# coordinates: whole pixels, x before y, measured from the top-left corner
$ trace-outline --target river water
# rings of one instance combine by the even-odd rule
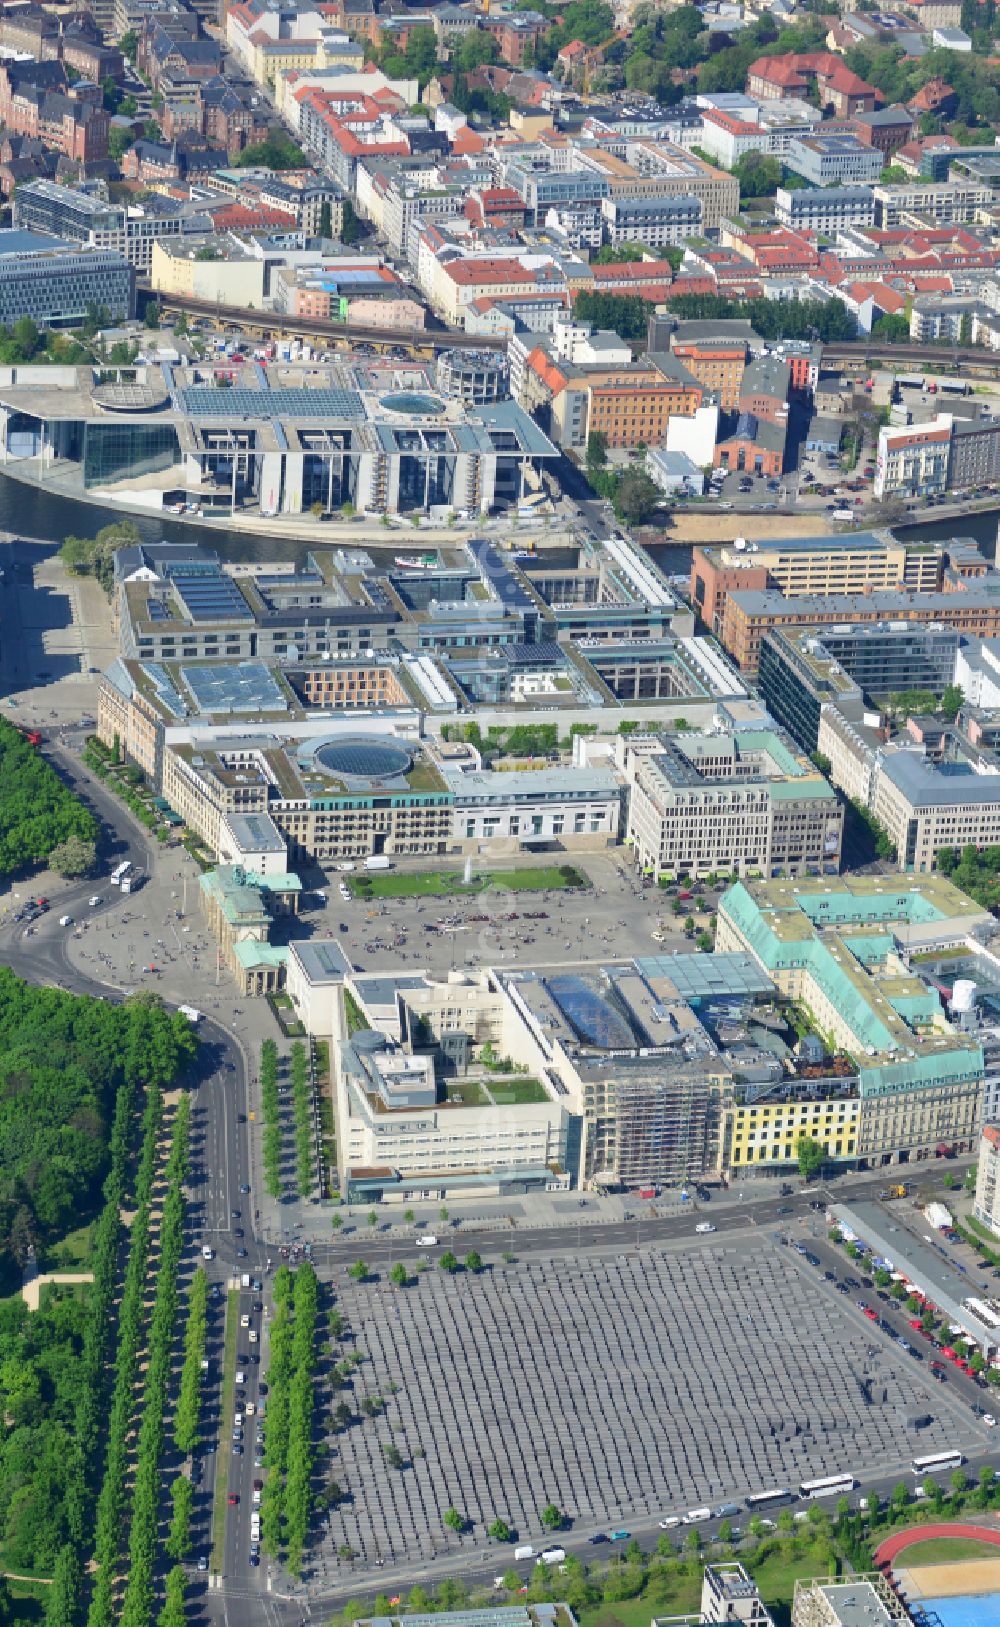
[[[224,558],[262,561],[303,557],[309,545],[301,539],[265,537],[227,530],[223,524],[201,525],[172,520],[169,516],[141,517],[67,498],[10,478],[0,473],[0,531],[59,547],[67,535],[92,537],[104,526],[119,519],[131,519],[146,542],[166,540],[199,543],[218,552]]]
[[[197,542],[217,551],[222,558],[256,561],[302,559],[310,545],[302,538],[259,536],[226,529],[224,525],[201,525],[175,521],[168,517],[137,517],[74,500],[26,485],[0,473],[0,530],[58,546],[67,535],[91,536],[116,518],[132,518],[145,541],[171,540]],[[964,519],[930,521],[907,527],[896,527],[901,536],[920,540],[936,540],[958,536],[974,537],[989,560],[996,560],[999,510],[980,511]],[[688,574],[691,558],[691,546],[666,543],[649,548],[650,555],[670,574]],[[345,540],[332,534],[326,547]],[[794,532],[794,516],[789,516],[789,532]]]

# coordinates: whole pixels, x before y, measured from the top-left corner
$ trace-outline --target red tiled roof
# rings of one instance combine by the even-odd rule
[[[471,286],[493,282],[503,283],[522,282],[534,282],[536,274],[514,259],[470,259],[452,261],[443,268],[444,272],[452,281],[461,286]]]
[[[670,261],[649,261],[600,265],[592,264],[591,269],[595,284],[607,282],[645,282],[662,280],[671,281],[673,276],[673,269]]]

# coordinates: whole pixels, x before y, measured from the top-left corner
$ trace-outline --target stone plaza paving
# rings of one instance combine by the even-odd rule
[[[333,1397],[358,1410],[366,1396],[385,1400],[384,1414],[360,1419],[331,1438],[330,1474],[350,1497],[331,1513],[328,1542],[335,1549],[347,1543],[367,1560],[428,1557],[461,1547],[482,1547],[489,1524],[499,1516],[525,1540],[545,1543],[540,1512],[552,1501],[583,1535],[662,1516],[849,1469],[864,1477],[907,1472],[911,1455],[956,1445],[954,1420],[922,1368],[888,1348],[842,1297],[765,1233],[732,1245],[580,1256],[496,1266],[478,1276],[448,1276],[434,1264],[406,1289],[338,1282],[338,1304],[365,1359],[357,1369],[352,1389]],[[466,1537],[456,1539],[441,1523],[452,1505],[471,1523]],[[406,1467],[393,1470],[385,1461],[385,1445],[398,1448]],[[919,1432],[906,1421],[917,1411],[933,1417]]]

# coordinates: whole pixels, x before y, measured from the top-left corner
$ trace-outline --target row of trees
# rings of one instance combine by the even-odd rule
[[[130,1235],[130,1248],[119,1313],[115,1376],[107,1438],[104,1476],[97,1504],[94,1550],[95,1573],[87,1627],[111,1627],[114,1614],[114,1585],[122,1549],[123,1529],[127,1507],[127,1480],[129,1444],[136,1412],[139,1360],[145,1316],[144,1305],[150,1245],[151,1201],[157,1162],[157,1146],[163,1119],[163,1095],[155,1086],[148,1093],[143,1125],[143,1139],[135,1187],[135,1212]]]
[[[300,1575],[312,1510],[313,1445],[312,1440],[318,1285],[313,1267],[306,1262],[294,1274],[284,1265],[275,1275],[272,1289],[274,1308],[271,1325],[271,1358],[268,1373],[269,1394],[266,1463],[269,1471],[262,1498],[262,1540],[269,1551],[275,1554],[284,1546],[288,1568],[293,1575]]]
[[[143,1388],[144,1407],[137,1445],[129,1540],[129,1574],[120,1618],[122,1627],[147,1627],[152,1615],[154,1566],[156,1557],[161,1458],[165,1431],[165,1412],[174,1333],[177,1317],[177,1275],[183,1250],[185,1204],[182,1190],[189,1166],[190,1097],[185,1095],[178,1103],[165,1173],[167,1186],[160,1223],[160,1259],[148,1343],[148,1356]],[[190,1541],[190,1505],[187,1536]]]
[[[270,1038],[263,1042],[261,1049],[260,1077],[263,1123],[262,1146],[265,1187],[269,1195],[276,1200],[282,1197],[281,1166],[281,1153],[280,1100],[278,1092],[278,1056],[276,1043]]]
[[[186,1456],[192,1453],[199,1441],[199,1427],[202,1396],[202,1367],[206,1346],[208,1285],[204,1269],[200,1266],[193,1275],[188,1301],[188,1311],[184,1345],[184,1355],[174,1420],[174,1439],[179,1451]]]
[[[292,1046],[290,1068],[295,1126],[298,1192],[303,1198],[311,1192],[313,1180],[312,1131],[312,1110],[310,1076],[306,1048],[302,1041],[296,1041]]]
[[[109,1424],[119,1424],[119,1447],[130,1428],[131,1396],[140,1344],[150,1200],[161,1106],[158,1088],[147,1099],[135,1195],[130,1195],[137,1095],[153,1080],[170,1084],[194,1047],[186,1026],[166,1013],[155,996],[138,996],[120,1006],[31,985],[0,968],[0,1200],[5,1246],[26,1250],[40,1239],[40,1223],[54,1202],[63,1222],[54,1235],[85,1224],[104,1197],[88,1239],[93,1280],[86,1292],[54,1286],[43,1290],[39,1311],[30,1313],[20,1297],[0,1301],[0,1488],[0,1540],[9,1567],[53,1576],[45,1600],[49,1627],[78,1627],[86,1583],[83,1567],[95,1541],[95,1519],[106,1456],[102,1437]],[[135,1204],[137,1257],[119,1300],[119,1274],[125,1229],[120,1216],[130,1200]],[[114,1505],[114,1476],[126,1457],[111,1446],[112,1482],[108,1495]],[[115,1362],[116,1310],[121,1349]]]
[[[13,876],[48,859],[55,848],[73,836],[93,844],[97,841],[97,825],[89,810],[65,785],[37,748],[30,745],[20,731],[6,720],[0,719],[0,876]]]
[[[842,301],[836,298],[787,302],[768,298],[758,298],[735,302],[724,296],[706,294],[696,295],[679,293],[667,300],[671,312],[680,319],[710,321],[733,318],[749,321],[763,339],[819,339],[826,343],[856,339],[856,324]]]
[[[316,1331],[318,1300],[318,1282],[313,1268],[306,1263],[296,1271],[294,1290],[294,1328],[292,1346],[293,1371],[290,1385],[287,1460],[284,1515],[287,1567],[294,1576],[301,1575],[303,1555],[308,1537],[312,1506],[314,1376],[316,1363]]]
[[[287,1266],[281,1266],[275,1274],[272,1285],[272,1314],[270,1324],[270,1358],[267,1376],[268,1396],[265,1462],[268,1471],[261,1498],[261,1521],[262,1543],[267,1551],[277,1557],[281,1548],[284,1501],[284,1482],[287,1466],[290,1387],[292,1368],[292,1325],[293,1275]]]

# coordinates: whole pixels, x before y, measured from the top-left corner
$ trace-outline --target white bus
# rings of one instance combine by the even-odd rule
[[[913,1458],[911,1467],[914,1475],[920,1478],[942,1472],[952,1471],[963,1466],[966,1461],[965,1455],[956,1450]]]
[[[811,1500],[826,1497],[838,1497],[855,1489],[857,1482],[853,1474],[841,1474],[801,1483],[799,1491],[802,1498]]]
[[[112,872],[110,879],[112,884],[118,886],[123,878],[131,868],[131,861],[125,860]]]
[[[777,1488],[772,1490],[764,1491],[749,1495],[745,1499],[747,1509],[752,1512],[764,1511],[773,1506],[780,1506],[795,1501],[794,1495],[790,1489],[784,1488]]]

